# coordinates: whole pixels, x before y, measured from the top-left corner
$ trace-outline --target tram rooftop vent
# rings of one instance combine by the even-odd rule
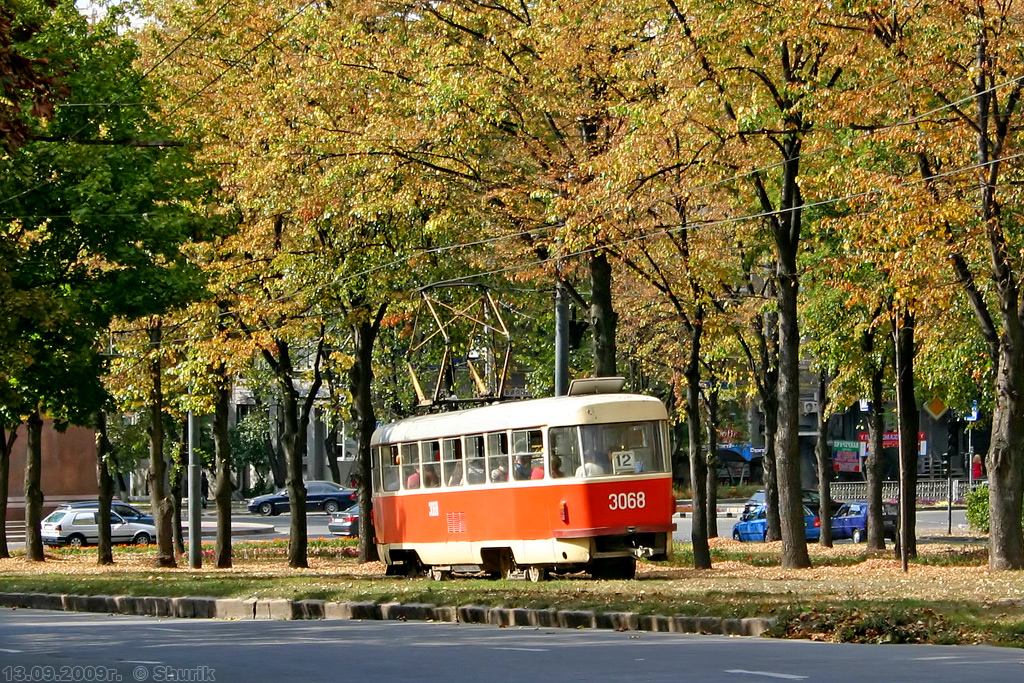
[[[625,377],[599,377],[595,378],[587,378],[575,379],[571,381],[568,391],[569,396],[612,393],[620,393],[625,383]]]

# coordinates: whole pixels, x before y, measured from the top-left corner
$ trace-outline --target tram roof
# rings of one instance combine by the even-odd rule
[[[667,419],[668,415],[664,404],[657,398],[636,394],[600,394],[592,395],[555,397],[507,402],[455,411],[418,416],[379,426],[373,434],[371,444],[404,442],[514,429],[522,429],[546,426],[562,426]]]

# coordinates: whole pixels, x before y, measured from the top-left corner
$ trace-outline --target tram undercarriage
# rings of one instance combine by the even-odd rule
[[[596,579],[631,579],[635,577],[637,560],[664,560],[671,556],[671,532],[648,532],[573,539],[550,539],[538,541],[415,544],[411,547],[395,544],[379,546],[380,556],[387,566],[387,576],[417,576],[428,574],[436,580],[445,580],[455,575],[484,574],[494,579],[525,578],[533,582],[541,582],[555,575],[565,575],[586,572]]]

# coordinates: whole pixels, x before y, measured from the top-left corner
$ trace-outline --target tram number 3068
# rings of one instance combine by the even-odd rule
[[[627,510],[644,508],[646,504],[646,496],[645,492],[630,492],[628,493],[613,493],[608,496],[610,510]]]

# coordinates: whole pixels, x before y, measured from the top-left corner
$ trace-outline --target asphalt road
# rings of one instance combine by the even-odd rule
[[[0,680],[7,681],[349,681],[560,681],[596,681],[732,683],[779,681],[938,683],[976,680],[991,683],[1019,683],[1024,677],[1024,654],[1019,650],[978,646],[857,645],[661,633],[497,627],[448,623],[327,621],[318,622],[179,620],[24,610],[0,609]]]

